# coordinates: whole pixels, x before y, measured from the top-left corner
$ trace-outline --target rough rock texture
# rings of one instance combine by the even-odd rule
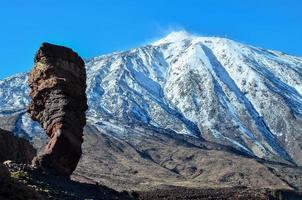
[[[70,49],[62,46],[53,45],[48,43],[43,43],[36,55],[34,68],[30,74],[28,82],[31,89],[30,94],[32,101],[28,108],[28,112],[33,120],[38,121],[44,129],[47,135],[51,138],[43,152],[32,161],[34,165],[51,170],[58,175],[69,176],[75,169],[82,153],[81,146],[83,139],[83,128],[86,122],[85,112],[88,108],[87,104],[87,100],[85,92],[86,88],[86,73],[83,60],[78,55]]]
[[[26,140],[15,136],[10,132],[0,129],[0,145],[1,149],[0,154],[0,162],[2,162],[6,160],[12,160],[16,162],[29,163],[30,163],[36,154],[36,151],[30,143]]]

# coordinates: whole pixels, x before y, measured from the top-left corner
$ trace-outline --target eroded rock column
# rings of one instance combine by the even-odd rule
[[[85,111],[88,109],[87,100],[85,92],[86,88],[86,74],[84,62],[72,49],[47,43],[43,43],[39,49],[35,57],[35,64],[33,69],[29,76],[29,80],[30,94],[32,101],[28,108],[28,112],[33,120],[38,121],[44,129],[46,133],[50,138],[48,143],[43,152],[40,152],[38,156],[34,158],[33,163],[35,166],[47,169],[57,174],[65,176],[70,176],[75,169],[82,153],[81,146],[83,139],[83,128],[86,123]]]

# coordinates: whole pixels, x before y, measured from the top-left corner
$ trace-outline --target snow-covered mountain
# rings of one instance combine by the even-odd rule
[[[172,33],[155,43],[123,52],[114,53],[86,60],[89,109],[87,113],[89,123],[103,130],[116,130],[107,132],[124,134],[121,139],[125,138],[125,127],[154,127],[168,130],[174,134],[184,134],[194,137],[232,146],[249,154],[265,158],[276,159],[280,158],[302,164],[302,58],[288,55],[280,52],[263,49],[241,44],[228,39],[215,37],[199,37],[181,31]],[[28,138],[42,137],[40,127],[29,119],[26,113],[26,106],[30,100],[28,96],[27,74],[19,74],[0,82],[0,118],[13,115],[17,116],[15,123],[15,133]],[[135,135],[126,134],[126,137],[135,137]]]

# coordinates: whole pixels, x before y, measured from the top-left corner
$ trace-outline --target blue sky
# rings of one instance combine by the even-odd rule
[[[171,31],[184,29],[195,34],[210,36],[220,36],[261,47],[278,50],[295,55],[302,56],[302,0],[172,0],[154,0],[150,1],[138,0],[77,0],[2,0],[0,10],[0,59],[0,79],[16,73],[29,71],[33,64],[33,57],[40,44],[44,41],[69,46],[79,53],[82,57],[87,58],[100,55],[114,51],[129,49],[149,42],[165,35]]]

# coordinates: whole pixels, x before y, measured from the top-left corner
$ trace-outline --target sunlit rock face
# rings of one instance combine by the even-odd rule
[[[35,57],[35,64],[33,69],[29,75],[28,81],[30,89],[30,96],[32,100],[28,108],[28,113],[32,119],[39,122],[50,139],[46,147],[33,161],[34,165],[51,170],[57,174],[68,176],[74,171],[82,154],[81,145],[83,141],[83,128],[86,123],[85,111],[87,110],[87,101],[85,92],[86,88],[86,73],[83,60],[77,54],[68,48],[47,43],[43,43]]]
[[[139,145],[140,137],[136,134],[126,132],[128,127],[144,130],[144,127],[154,127],[169,131],[173,134],[187,135],[234,147],[239,150],[258,157],[275,160],[292,160],[302,166],[302,73],[302,58],[275,51],[258,48],[223,38],[194,36],[185,32],[175,32],[154,43],[127,51],[114,53],[86,60],[85,64],[87,73],[87,95],[89,108],[87,114],[87,121],[102,131],[104,130],[111,136],[122,140],[135,139]],[[38,126],[24,113],[24,109],[30,100],[28,96],[27,74],[19,74],[0,82],[0,101],[1,105],[0,116],[18,116],[12,124],[16,127],[16,133],[32,140],[43,137]]]

